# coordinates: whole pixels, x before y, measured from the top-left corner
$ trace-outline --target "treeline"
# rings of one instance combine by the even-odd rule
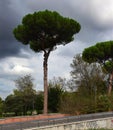
[[[33,80],[32,76],[30,75],[26,75],[22,77],[19,77],[15,82],[17,89],[13,90],[13,94],[8,95],[4,101],[0,98],[0,116],[2,117],[11,116],[15,116],[28,115],[39,114],[43,113],[43,106],[44,92],[40,91],[37,92],[34,87]],[[63,92],[63,90],[60,85],[61,84],[58,84],[59,81],[55,81],[55,79],[53,83],[53,81],[50,81],[49,86],[48,97],[49,105],[48,103],[49,112],[51,113],[56,112],[54,113],[58,112],[59,104],[60,99]],[[58,79],[60,80],[60,78]]]
[[[107,84],[109,80],[107,76],[106,78],[106,73],[104,72],[99,64],[95,63],[90,64],[83,61],[81,56],[80,55],[76,55],[73,59],[71,66],[72,71],[70,73],[70,79],[67,79],[59,77],[58,78],[54,77],[53,79],[49,81],[48,100],[48,109],[50,113],[59,113],[57,112],[64,113],[72,114],[74,115],[92,113],[97,112],[112,111],[113,109],[113,94],[112,94],[108,96],[107,92],[108,88],[107,89]],[[20,77],[16,80],[15,81],[16,88],[17,89],[13,90],[13,94],[7,96],[5,100],[0,99],[0,115],[3,116],[14,116],[27,115],[38,114],[43,113],[43,105],[44,93],[42,92],[37,92],[34,87],[32,75],[26,75],[22,77]]]

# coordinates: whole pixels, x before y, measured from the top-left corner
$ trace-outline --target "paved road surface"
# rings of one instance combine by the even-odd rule
[[[24,130],[25,128],[29,128],[38,127],[50,125],[59,124],[73,122],[81,121],[86,120],[95,119],[109,117],[113,117],[113,112],[108,112],[104,113],[98,113],[85,115],[75,116],[71,116],[56,118],[52,118],[37,120],[28,121],[15,123],[6,124],[0,125],[0,130]]]

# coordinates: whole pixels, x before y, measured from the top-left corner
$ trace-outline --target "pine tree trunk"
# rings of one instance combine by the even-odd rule
[[[44,78],[43,76],[44,80],[43,78],[44,82],[44,103],[43,114],[47,114],[48,112],[48,69],[47,65],[48,67],[47,61],[48,63],[48,56],[45,52],[44,57],[43,67],[44,73]]]
[[[51,47],[48,50],[45,50],[43,49],[44,52],[44,61],[43,62],[44,77],[43,77],[43,80],[44,80],[44,106],[43,106],[43,114],[47,114],[48,113],[48,57],[49,57],[50,52],[53,50],[53,47]],[[44,45],[43,45],[44,46]],[[43,47],[42,48],[43,48]]]

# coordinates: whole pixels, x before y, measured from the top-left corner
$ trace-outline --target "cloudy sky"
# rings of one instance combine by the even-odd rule
[[[15,88],[14,80],[17,79],[20,75],[30,74],[34,77],[35,81],[36,90],[43,90],[43,70],[42,66],[43,60],[43,55],[40,53],[35,53],[30,50],[28,46],[25,46],[18,42],[16,40],[13,35],[12,31],[17,25],[21,23],[22,17],[29,13],[33,13],[35,11],[45,10],[46,9],[59,12],[63,16],[73,18],[81,24],[81,29],[79,33],[75,37],[74,41],[65,46],[60,46],[54,51],[50,54],[49,61],[48,66],[49,64],[49,79],[51,79],[55,76],[56,77],[60,76],[61,77],[69,78],[70,74],[69,74],[71,70],[70,65],[74,56],[78,53],[82,53],[83,49],[89,46],[93,45],[98,42],[109,40],[113,40],[113,0],[0,0],[0,97],[4,98],[8,95],[12,93]]]

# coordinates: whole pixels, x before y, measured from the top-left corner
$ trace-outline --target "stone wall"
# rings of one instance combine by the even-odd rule
[[[70,123],[66,123],[62,124],[49,126],[36,128],[30,129],[24,129],[27,130],[81,130],[96,129],[101,128],[108,129],[112,129],[113,127],[113,117],[108,117],[110,118],[104,118],[91,120],[76,122]]]

